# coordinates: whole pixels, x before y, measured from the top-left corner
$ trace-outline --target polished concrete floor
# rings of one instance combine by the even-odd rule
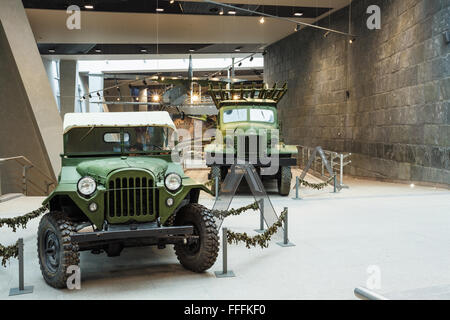
[[[345,178],[345,182],[350,188],[334,194],[331,187],[321,191],[301,189],[301,201],[293,201],[294,191],[289,198],[279,197],[275,192],[276,184],[269,181],[265,183],[274,206],[279,213],[284,207],[289,207],[289,226],[290,240],[296,247],[283,248],[273,243],[266,249],[254,248],[249,250],[243,245],[228,245],[229,268],[237,275],[233,278],[216,278],[214,272],[222,269],[221,254],[214,266],[207,273],[195,274],[183,269],[178,263],[171,247],[161,250],[154,248],[141,248],[125,249],[120,257],[108,258],[105,254],[93,255],[85,251],[81,255],[81,269],[82,277],[81,290],[56,290],[46,285],[40,273],[36,250],[36,232],[39,218],[30,222],[26,230],[19,229],[15,234],[5,227],[1,229],[0,244],[11,245],[19,236],[25,239],[25,285],[34,285],[34,292],[28,295],[8,297],[9,289],[18,285],[18,262],[13,258],[6,268],[0,267],[0,299],[355,299],[353,291],[356,286],[365,286],[370,279],[377,279],[380,286],[376,291],[390,298],[423,299],[450,299],[450,190],[369,181]],[[17,216],[38,207],[43,198],[22,198],[0,203],[0,217]],[[238,217],[227,218],[224,224],[233,231],[253,233],[259,224],[259,215],[253,211]],[[246,188],[242,187],[232,206],[236,208],[251,203],[252,199]],[[191,175],[199,180],[206,180],[206,171],[191,171]],[[203,194],[200,202],[210,208],[214,202],[210,196]],[[318,181],[313,177],[307,177],[311,182]]]

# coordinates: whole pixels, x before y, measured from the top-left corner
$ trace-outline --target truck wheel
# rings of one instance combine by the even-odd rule
[[[215,262],[218,254],[219,246],[219,238],[217,229],[214,220],[214,218],[210,211],[203,206],[198,204],[189,204],[185,206],[176,214],[175,225],[194,225],[194,235],[199,236],[198,241],[186,244],[177,244],[174,246],[175,252],[180,263],[187,269],[196,272],[203,272],[211,267]]]
[[[71,275],[67,273],[67,268],[72,265],[79,265],[79,255],[77,246],[72,243],[71,238],[71,234],[75,229],[71,221],[67,219],[66,215],[61,212],[50,212],[43,216],[40,222],[38,230],[37,243],[38,255],[41,271],[45,281],[51,286],[57,288],[67,288],[67,278]]]
[[[291,169],[290,167],[281,167],[280,169],[281,171],[280,176],[278,179],[278,184],[279,194],[283,196],[288,196],[290,192],[290,188],[292,176]]]
[[[221,168],[218,166],[214,166],[212,167],[211,168],[211,172],[210,174],[212,182],[212,186],[211,189],[214,195],[215,195],[216,191],[215,192],[216,187],[216,183],[215,181],[216,177],[218,177],[219,183],[219,188],[218,192],[220,193],[221,177]]]

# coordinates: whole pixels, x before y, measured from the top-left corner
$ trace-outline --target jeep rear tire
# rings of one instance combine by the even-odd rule
[[[278,184],[279,194],[282,196],[289,196],[291,183],[292,176],[291,169],[290,167],[281,167],[280,170],[281,170],[280,175],[278,179]]]
[[[215,263],[219,249],[219,240],[218,231],[215,224],[213,216],[210,211],[203,206],[198,204],[188,204],[181,209],[177,214],[175,220],[175,225],[180,226],[192,225],[194,228],[194,235],[199,236],[199,240],[186,244],[176,244],[174,247],[176,255],[180,263],[187,269],[196,272],[203,272],[211,267]]]
[[[37,246],[40,268],[45,281],[51,286],[57,288],[67,288],[67,278],[72,274],[67,274],[67,268],[72,265],[78,266],[79,262],[79,253],[76,245],[71,242],[71,233],[75,230],[74,226],[64,213],[52,211],[43,216],[39,224],[37,240]]]

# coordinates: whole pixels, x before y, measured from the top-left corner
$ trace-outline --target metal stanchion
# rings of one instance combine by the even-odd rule
[[[379,294],[369,290],[367,288],[361,287],[357,287],[359,288],[355,288],[354,293],[357,298],[364,300],[390,300],[385,297]]]
[[[222,250],[223,258],[223,270],[221,271],[215,271],[215,275],[217,278],[234,277],[235,277],[234,271],[228,270],[227,265],[227,228],[222,228],[223,234],[223,246]]]
[[[24,286],[24,245],[23,238],[19,238],[18,243],[18,250],[19,272],[19,287],[17,288],[11,288],[8,296],[12,296],[25,294],[32,293],[33,291],[33,286]]]
[[[286,215],[284,219],[284,231],[283,236],[284,234],[284,238],[283,242],[277,243],[279,246],[284,247],[291,247],[296,245],[290,242],[289,243],[288,234],[288,208],[286,207],[285,206],[284,211],[286,211]]]
[[[264,217],[264,199],[262,199],[259,201],[260,215],[260,229],[255,229],[255,231],[259,233],[263,233],[265,232],[264,227],[265,222]]]
[[[334,175],[333,183],[334,187],[334,189],[333,193],[337,193],[337,177],[338,176]]]
[[[215,197],[217,201],[219,194],[219,178],[217,177],[215,177]]]
[[[302,200],[299,196],[299,194],[300,180],[298,176],[296,178],[296,183],[295,187],[296,191],[296,195],[295,198],[291,198],[294,200]]]

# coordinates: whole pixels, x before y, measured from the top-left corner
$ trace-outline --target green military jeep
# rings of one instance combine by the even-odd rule
[[[210,85],[209,92],[218,110],[216,139],[205,147],[206,162],[211,169],[209,178],[223,180],[232,164],[240,160],[251,163],[260,174],[266,168],[266,173],[261,176],[276,179],[278,184],[279,194],[283,196],[289,195],[292,176],[291,167],[296,165],[298,151],[296,146],[283,144],[278,132],[280,125],[278,120],[277,105],[287,91],[287,84],[280,88],[275,85],[270,89],[266,85],[258,87],[254,85],[248,87],[241,86],[227,89],[220,87],[214,88]],[[215,193],[215,183],[213,183],[213,190]],[[276,139],[272,140],[276,134]]]
[[[160,248],[173,243],[177,258],[184,267],[195,272],[202,272],[214,265],[218,252],[218,234],[212,213],[197,203],[200,191],[211,192],[207,188],[185,175],[181,166],[171,160],[171,150],[177,139],[169,139],[176,129],[169,114],[165,112],[124,112],[120,113],[78,113],[66,114],[64,121],[64,151],[62,155],[62,167],[57,187],[43,202],[51,209],[40,221],[38,232],[38,255],[43,277],[48,284],[57,288],[65,288],[68,276],[67,267],[79,264],[79,251],[89,250],[93,253],[106,252],[108,256],[118,256],[125,247],[156,245]]]

